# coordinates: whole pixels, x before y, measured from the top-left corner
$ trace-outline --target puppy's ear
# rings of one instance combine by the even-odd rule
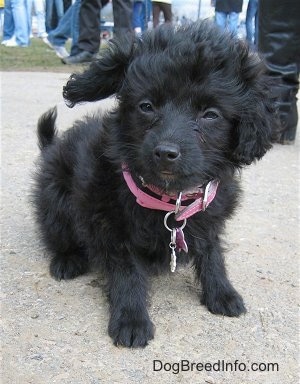
[[[276,141],[276,136],[278,129],[278,121],[275,109],[275,102],[271,95],[271,84],[268,78],[265,74],[265,68],[263,63],[257,54],[246,52],[246,55],[241,60],[241,74],[242,86],[244,90],[239,101],[242,103],[242,110],[240,118],[235,127],[235,138],[234,142],[233,159],[238,165],[247,165],[252,163],[253,161],[258,160],[272,147],[272,142]]]
[[[134,53],[135,45],[135,37],[129,34],[118,41],[116,40],[111,40],[108,48],[105,49],[100,59],[91,63],[90,67],[81,74],[72,74],[66,85],[63,87],[63,96],[69,107],[73,107],[77,103],[89,101],[97,101],[108,97],[118,92],[122,85],[126,72],[128,66]]]

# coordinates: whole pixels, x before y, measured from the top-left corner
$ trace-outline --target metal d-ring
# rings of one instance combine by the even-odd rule
[[[172,229],[168,226],[167,221],[170,215],[172,214],[176,215],[175,214],[176,211],[170,211],[169,213],[168,211],[164,218],[164,225],[168,231],[172,232],[174,230]],[[182,230],[186,225],[187,221],[187,219],[185,219],[184,218],[183,223],[180,227],[177,227]]]
[[[182,193],[181,191],[178,195],[176,202],[175,213],[175,215],[178,213],[181,205]]]

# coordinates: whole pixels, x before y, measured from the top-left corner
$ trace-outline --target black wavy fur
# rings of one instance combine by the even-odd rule
[[[168,270],[170,259],[170,234],[163,225],[165,212],[140,207],[124,181],[121,170],[123,164],[127,164],[135,180],[141,175],[146,183],[154,185],[168,193],[182,191],[218,178],[220,184],[216,197],[206,211],[198,213],[188,219],[185,234],[189,249],[188,256],[181,255],[177,258],[192,260],[197,281],[202,287],[201,301],[212,313],[230,316],[238,316],[246,311],[242,298],[232,286],[226,275],[220,238],[226,221],[233,213],[238,201],[240,191],[236,173],[242,167],[262,157],[270,147],[276,122],[262,61],[242,41],[220,32],[208,22],[199,22],[187,27],[176,29],[166,25],[145,34],[141,40],[126,36],[122,41],[112,41],[102,57],[82,73],[72,75],[62,92],[70,107],[80,102],[99,100],[115,94],[118,100],[116,108],[104,116],[88,116],[60,136],[56,135],[55,125],[56,109],[51,110],[41,117],[38,126],[39,143],[42,150],[35,181],[34,202],[41,235],[52,257],[50,267],[51,275],[58,280],[73,278],[86,272],[91,265],[101,268],[107,279],[108,298],[110,305],[109,333],[115,344],[130,347],[144,347],[154,335],[154,328],[148,314],[148,279],[151,269]]]

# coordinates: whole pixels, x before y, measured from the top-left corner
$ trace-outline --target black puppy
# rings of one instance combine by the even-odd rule
[[[64,88],[63,95],[71,107],[79,102],[99,100],[115,94],[118,101],[117,107],[103,117],[91,116],[75,123],[73,127],[58,138],[55,128],[56,109],[42,116],[38,125],[38,132],[41,155],[34,193],[34,202],[43,240],[52,255],[50,274],[57,279],[70,279],[88,271],[90,264],[101,268],[106,275],[110,310],[109,333],[115,344],[130,347],[145,346],[155,333],[147,311],[149,272],[159,264],[160,270],[176,268],[176,260],[192,260],[197,281],[202,285],[201,302],[213,313],[236,317],[245,312],[243,300],[230,283],[226,275],[220,238],[225,222],[232,214],[239,198],[239,185],[235,175],[241,167],[261,158],[271,146],[274,117],[263,66],[257,55],[250,52],[244,42],[220,32],[207,22],[200,22],[180,29],[164,26],[145,34],[142,39],[127,37],[120,41],[112,41],[102,57],[81,74],[73,74]]]

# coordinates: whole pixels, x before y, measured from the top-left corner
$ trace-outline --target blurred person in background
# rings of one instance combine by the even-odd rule
[[[145,15],[144,4],[144,0],[134,0],[133,2],[133,6],[132,25],[134,30],[137,36],[141,35],[142,32],[145,28]]]
[[[260,0],[258,8],[258,50],[265,60],[269,77],[273,80],[273,92],[278,104],[278,111],[281,124],[281,133],[278,141],[283,144],[293,144],[295,140],[298,120],[297,103],[297,94],[299,87],[300,47],[300,0]]]
[[[145,31],[148,27],[148,23],[150,20],[150,16],[152,12],[151,1],[152,0],[134,0],[133,4],[133,8],[132,25],[135,32],[137,36],[141,35],[143,31]]]
[[[75,55],[79,53],[78,43],[79,31],[79,15],[81,4],[81,0],[75,0],[73,4],[69,7],[60,20],[57,26],[54,30],[50,31],[47,38],[43,39],[46,44],[55,51],[56,55],[61,59],[63,59],[69,56],[69,54],[65,47],[66,42],[70,37],[72,40],[71,51],[70,55]]]
[[[246,40],[249,42],[250,46],[255,46],[257,43],[257,33],[258,31],[257,20],[258,0],[249,0],[246,13],[246,22],[245,20],[246,28]]]
[[[162,11],[163,14],[165,23],[172,23],[172,5],[171,0],[162,0],[160,1],[152,0],[152,6],[153,22],[153,26],[154,28],[159,25],[160,15]]]
[[[4,14],[4,0],[0,0],[0,33],[2,37],[3,35],[3,30]]]
[[[81,0],[81,4],[79,14],[79,26],[78,49],[78,53],[74,55],[73,54],[61,60],[66,64],[79,64],[93,61],[97,58],[100,46],[100,37],[101,19],[100,15],[101,7],[107,3],[107,0]],[[133,4],[132,0],[113,0],[114,36],[121,36],[127,33],[133,33],[132,24],[132,20]]]
[[[27,47],[29,44],[29,23],[27,9],[26,4],[26,0],[5,0],[4,15],[3,40],[1,44],[10,47]]]
[[[215,0],[215,23],[223,30],[228,29],[231,33],[236,34],[237,32],[239,21],[239,14],[241,13],[243,5],[243,0]]]
[[[64,13],[64,4],[63,0],[46,0],[46,28],[47,32],[48,32],[56,28],[61,18],[63,17]],[[54,25],[53,23],[54,13],[55,12],[56,17],[56,21]]]
[[[78,64],[93,61],[97,56],[99,50],[100,44],[100,34],[101,18],[100,14],[102,3],[101,5],[101,0],[81,0],[81,4],[79,10],[79,24],[77,50],[75,53],[71,52],[71,55],[62,59],[63,63],[68,64]]]
[[[114,30],[114,36],[118,37],[128,33],[132,33],[133,31],[132,24],[133,4],[133,0],[112,0],[113,8]]]
[[[28,16],[27,15],[28,19],[29,36],[33,35],[32,34],[32,10],[36,16],[37,24],[37,36],[42,39],[46,38],[47,37],[46,26],[46,22],[45,15],[46,17],[45,6],[45,1],[43,0],[26,0],[27,4],[26,4]]]

